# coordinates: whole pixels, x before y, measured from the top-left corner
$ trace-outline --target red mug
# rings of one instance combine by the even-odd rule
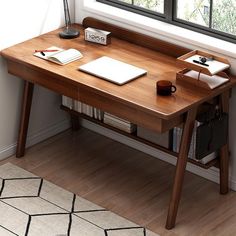
[[[164,96],[168,96],[175,92],[176,92],[176,86],[173,85],[171,81],[165,80],[159,80],[161,81],[157,81],[156,84],[156,90],[157,94]]]

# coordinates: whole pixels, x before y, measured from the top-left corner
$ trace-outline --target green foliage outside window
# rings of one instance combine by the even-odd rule
[[[213,11],[212,24],[212,28],[228,33],[235,35],[236,35],[236,0],[224,0],[218,1],[220,0],[215,0],[213,4]]]
[[[174,6],[176,6],[176,9],[171,9],[172,5],[169,5],[170,1],[166,0],[96,0],[101,1],[109,4],[110,3],[115,2],[121,4],[125,3],[126,7],[127,6],[131,5],[140,9],[139,13],[142,14],[142,8],[144,13],[146,9],[155,13],[163,14],[162,21],[167,16],[167,12],[163,11],[169,7],[171,11],[168,13],[168,21],[173,23],[178,22],[178,23],[182,22],[181,26],[182,24],[185,28],[189,21],[191,27],[196,29],[193,24],[196,24],[196,26],[205,27],[209,29],[209,31],[216,33],[217,32],[228,33],[228,38],[236,36],[236,0],[176,0]],[[169,16],[170,13],[171,12],[176,12],[176,19],[172,17],[174,17],[174,15]],[[164,4],[168,4],[166,8],[164,8]]]

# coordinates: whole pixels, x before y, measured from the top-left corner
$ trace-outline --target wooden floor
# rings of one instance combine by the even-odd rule
[[[161,161],[141,152],[83,128],[76,132],[67,131],[37,145],[27,150],[26,154],[24,158],[18,159],[11,157],[1,162],[0,165],[7,162],[13,163],[60,186],[81,196],[139,224],[161,235],[174,236],[179,235],[183,236],[204,235],[222,235],[227,236],[232,235],[236,235],[236,193],[231,191],[228,195],[223,196],[218,193],[219,189],[218,185],[187,172],[185,176],[185,180],[183,192],[177,219],[177,223],[174,229],[169,231],[164,229],[174,172],[174,167],[167,163]]]

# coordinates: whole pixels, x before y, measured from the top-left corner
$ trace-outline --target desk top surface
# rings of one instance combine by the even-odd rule
[[[161,119],[170,119],[182,114],[193,107],[217,95],[234,86],[236,82],[235,76],[230,82],[216,89],[209,91],[200,88],[196,88],[176,84],[176,72],[182,69],[176,62],[176,58],[116,38],[112,38],[112,42],[108,47],[84,41],[84,36],[83,29],[78,25],[74,26],[80,28],[81,34],[79,38],[71,39],[60,39],[57,34],[62,30],[56,30],[24,42],[3,50],[0,54],[8,60],[16,62],[38,71],[43,71],[55,76],[59,79],[65,80],[81,88],[87,88],[110,99],[114,99],[145,112],[154,114]],[[148,71],[147,75],[141,77],[124,85],[120,86],[84,73],[78,70],[79,66],[91,61],[102,56],[107,56],[142,68]],[[37,57],[33,56],[35,49],[45,49],[51,46],[57,46],[65,49],[72,48],[77,49],[85,56],[81,59],[73,62],[67,65],[61,66],[45,60],[40,59]],[[176,93],[166,97],[156,95],[156,81],[164,79],[170,80],[176,85],[177,89]]]

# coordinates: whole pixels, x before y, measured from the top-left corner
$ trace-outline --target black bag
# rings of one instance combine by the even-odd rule
[[[228,138],[228,114],[224,113],[219,113],[216,117],[212,119],[208,122],[203,124],[198,127],[197,126],[196,141],[196,159],[201,159],[207,155],[211,153],[216,151],[226,144],[227,144]]]

